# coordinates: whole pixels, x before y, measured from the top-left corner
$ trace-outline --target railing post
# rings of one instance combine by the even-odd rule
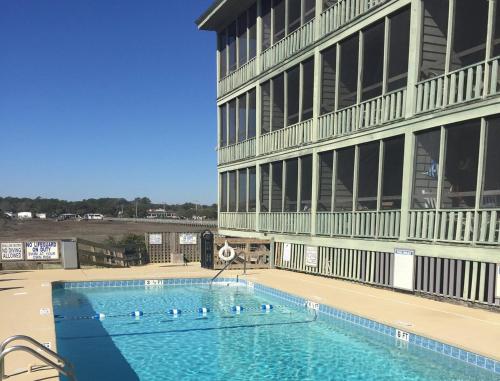
[[[405,118],[409,118],[415,114],[417,90],[416,87],[419,77],[420,65],[420,54],[422,42],[423,5],[422,0],[412,0],[411,5],[410,35],[408,68],[407,91],[405,113]]]

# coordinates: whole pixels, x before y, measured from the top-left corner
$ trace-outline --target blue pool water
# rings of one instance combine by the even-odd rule
[[[203,380],[440,380],[499,380],[497,375],[437,353],[407,344],[390,337],[347,322],[322,315],[246,287],[223,284],[211,286],[201,284],[186,286],[168,286],[152,288],[138,287],[56,288],[53,292],[53,298],[58,352],[74,363],[78,381],[95,380]],[[264,303],[272,304],[274,308],[269,312],[263,312],[260,307]],[[211,311],[205,316],[198,314],[198,307],[208,307]],[[231,312],[231,306],[242,305],[244,310],[239,314]],[[167,313],[172,308],[181,309],[181,314],[176,317]],[[107,316],[102,320],[88,318],[98,313],[103,313]],[[143,311],[145,315],[138,317],[129,316],[135,310]]]

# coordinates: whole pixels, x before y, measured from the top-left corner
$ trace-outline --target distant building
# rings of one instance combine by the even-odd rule
[[[151,219],[177,219],[179,218],[175,212],[168,211],[162,208],[157,208],[159,209],[148,209],[146,218]]]
[[[46,213],[37,213],[36,216],[36,218],[41,219],[46,219],[47,217]]]
[[[17,218],[20,219],[29,219],[33,218],[32,212],[18,212],[17,214]]]

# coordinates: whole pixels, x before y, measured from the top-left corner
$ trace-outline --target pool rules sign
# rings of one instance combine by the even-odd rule
[[[305,251],[305,265],[309,267],[318,267],[318,247],[312,246],[306,246]]]
[[[1,258],[3,261],[7,261],[12,260],[12,261],[23,260],[23,243],[19,242],[16,242],[12,243],[1,243],[0,247],[1,253]]]
[[[55,260],[59,258],[59,249],[57,241],[27,241],[26,244],[26,254],[27,260]]]

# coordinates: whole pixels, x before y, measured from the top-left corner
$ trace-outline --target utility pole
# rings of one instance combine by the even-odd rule
[[[137,198],[135,201],[135,217],[137,220],[138,216],[138,209]]]

